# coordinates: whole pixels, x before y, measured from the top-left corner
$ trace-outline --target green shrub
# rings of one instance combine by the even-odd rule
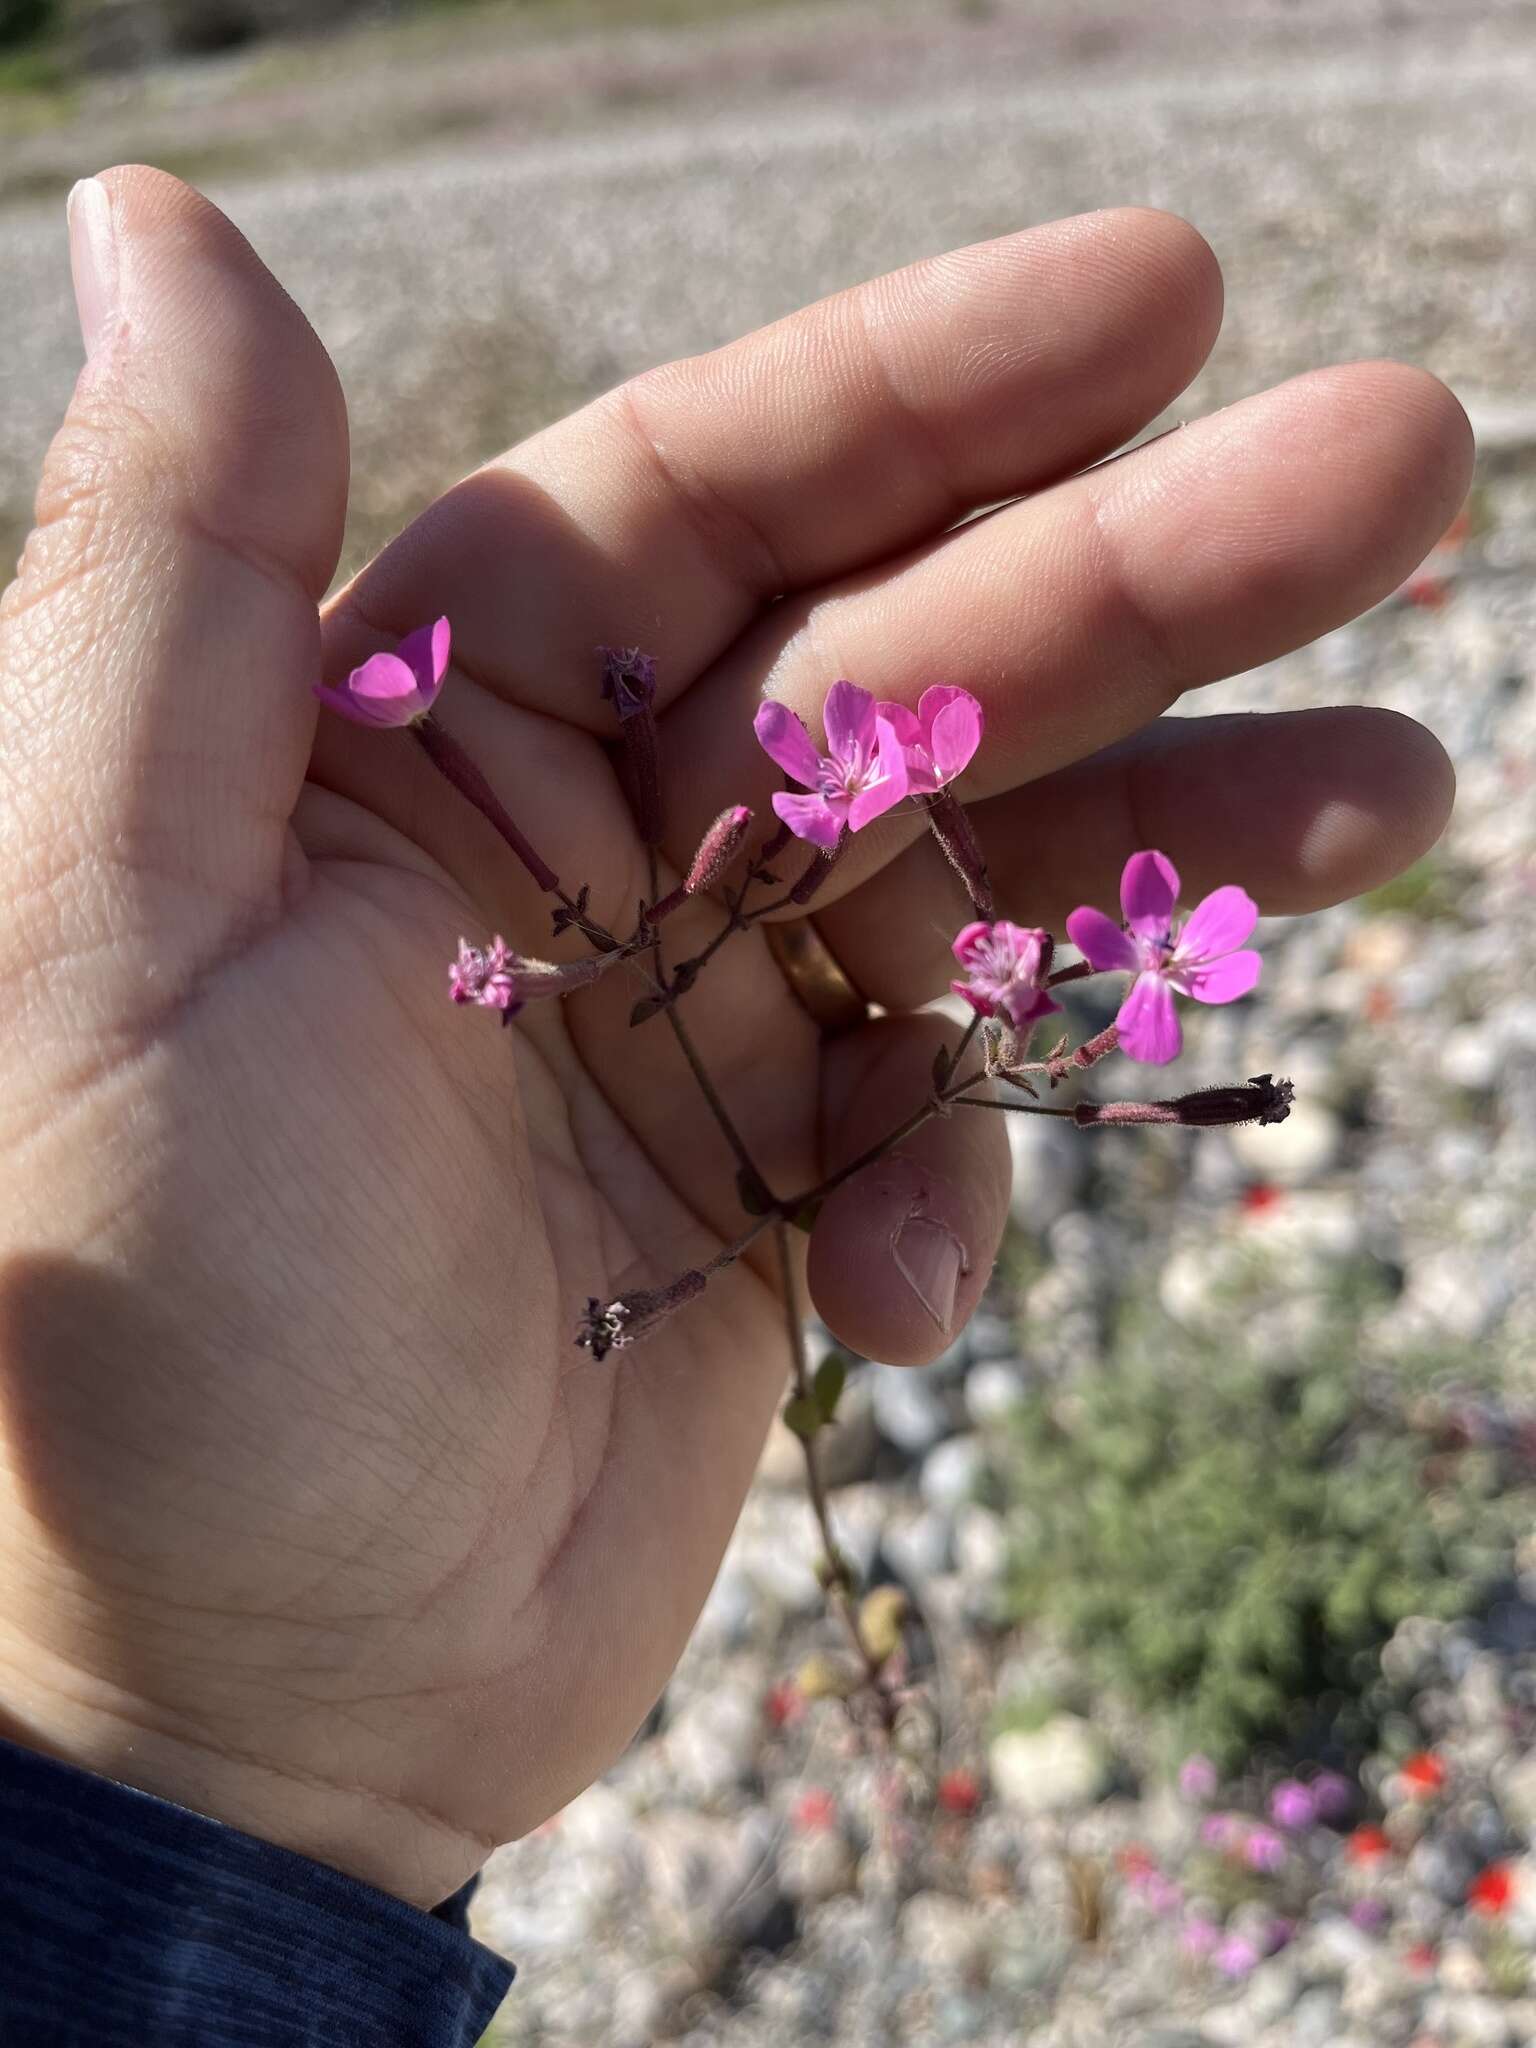
[[[1245,1356],[1239,1315],[1228,1348],[1144,1319],[1121,1335],[1110,1365],[1064,1394],[1043,1394],[1024,1407],[1010,1519],[1015,1541],[1009,1593],[1018,1613],[1042,1621],[1083,1654],[1091,1675],[1166,1716],[1179,1741],[1233,1767],[1263,1741],[1314,1749],[1323,1742],[1369,1743],[1379,1694],[1377,1650],[1407,1614],[1449,1618],[1472,1608],[1509,1569],[1515,1532],[1528,1524],[1536,1498],[1527,1482],[1514,1485],[1494,1454],[1445,1433],[1443,1410],[1419,1398],[1434,1376],[1423,1364],[1385,1384],[1361,1365],[1343,1308],[1320,1340],[1281,1364]]]

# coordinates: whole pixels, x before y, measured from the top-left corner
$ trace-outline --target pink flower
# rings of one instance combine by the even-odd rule
[[[974,922],[963,928],[953,942],[953,955],[967,971],[967,979],[952,981],[951,988],[985,1018],[1001,1013],[1016,1030],[1024,1031],[1038,1019],[1061,1008],[1042,987],[1051,966],[1053,942],[1045,930],[1021,928],[1004,920],[992,923]]]
[[[339,685],[315,684],[314,695],[330,709],[353,722],[379,729],[407,726],[428,714],[441,689],[450,656],[450,624],[445,616],[432,625],[419,628],[401,641],[394,653],[379,652],[357,668]]]
[[[1283,1838],[1272,1829],[1262,1825],[1255,1825],[1246,1832],[1242,1842],[1242,1855],[1249,1868],[1259,1873],[1272,1873],[1281,1869],[1287,1860],[1288,1850]]]
[[[1270,1797],[1270,1816],[1278,1826],[1290,1830],[1303,1830],[1312,1826],[1317,1818],[1317,1803],[1312,1791],[1300,1780],[1292,1779],[1277,1784]]]
[[[457,957],[449,967],[450,999],[457,1004],[474,1004],[502,1012],[507,1019],[523,1006],[513,970],[514,956],[500,937],[496,935],[484,949],[471,946],[465,939],[460,938]]]
[[[1180,1945],[1189,1956],[1200,1959],[1210,1956],[1221,1944],[1222,1930],[1216,1921],[1202,1914],[1193,1914],[1186,1919],[1180,1933]]]
[[[935,793],[959,777],[977,752],[983,732],[982,704],[968,691],[952,685],[933,685],[924,691],[915,714],[905,706],[883,701],[876,706],[878,715],[888,721],[903,752],[910,793]]]
[[[1337,1772],[1323,1771],[1313,1780],[1311,1789],[1319,1818],[1328,1821],[1337,1821],[1347,1817],[1353,1809],[1355,1802],[1354,1787],[1348,1779]]]
[[[1204,1803],[1213,1798],[1219,1784],[1216,1768],[1209,1758],[1201,1754],[1194,1754],[1185,1759],[1178,1772],[1178,1784],[1181,1797],[1192,1803]]]
[[[1261,1959],[1261,1952],[1254,1942],[1238,1934],[1229,1934],[1215,1950],[1212,1959],[1214,1966],[1224,1975],[1234,1979],[1245,1976],[1255,1968]]]
[[[558,964],[516,954],[498,935],[484,948],[473,947],[461,937],[456,958],[449,968],[450,998],[456,1004],[474,1004],[501,1012],[505,1023],[531,998],[561,998],[587,986],[609,970],[622,955],[617,952],[585,956],[573,962]]]
[[[1252,932],[1259,913],[1251,898],[1239,887],[1228,885],[1208,894],[1180,927],[1172,919],[1180,888],[1178,873],[1164,854],[1150,851],[1133,854],[1122,873],[1121,894],[1124,929],[1097,909],[1081,906],[1067,918],[1067,934],[1096,971],[1128,970],[1136,976],[1117,1018],[1121,1047],[1133,1060],[1162,1065],[1179,1056],[1183,1036],[1173,1000],[1173,989],[1206,1004],[1224,1004],[1250,993],[1258,980],[1262,964],[1257,951],[1239,950]]]
[[[908,793],[907,770],[900,744],[888,719],[879,715],[872,694],[842,679],[830,689],[823,710],[828,752],[819,755],[801,719],[779,702],[761,705],[753,723],[761,746],[784,771],[813,794],[775,793],[773,810],[792,833],[828,852],[836,847],[844,830],[858,831],[899,802]]]

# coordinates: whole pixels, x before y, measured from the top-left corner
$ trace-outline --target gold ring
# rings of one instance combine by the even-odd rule
[[[809,917],[788,922],[766,924],[763,929],[770,950],[792,993],[826,1036],[837,1036],[868,1021],[869,1003],[849,977]]]

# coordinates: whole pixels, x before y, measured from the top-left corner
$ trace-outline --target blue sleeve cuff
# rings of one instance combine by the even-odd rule
[[[467,1934],[469,1885],[430,1915],[341,1872],[143,1792],[0,1740],[0,2041],[11,2048],[240,2048],[474,2048],[513,1980],[513,1967]]]

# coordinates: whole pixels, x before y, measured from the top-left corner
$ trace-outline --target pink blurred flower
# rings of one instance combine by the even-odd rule
[[[858,831],[900,801],[908,791],[907,770],[902,749],[889,720],[878,714],[872,694],[842,679],[830,689],[823,710],[828,752],[818,753],[802,720],[782,704],[771,702],[761,705],[753,722],[757,739],[776,764],[812,794],[775,793],[773,810],[792,833],[828,852],[836,847],[844,830]]]
[[[1203,1959],[1213,1954],[1222,1941],[1222,1932],[1218,1923],[1206,1916],[1196,1914],[1187,1918],[1180,1932],[1180,1944],[1186,1954],[1198,1959]]]
[[[1261,1960],[1261,1952],[1254,1942],[1241,1935],[1230,1934],[1217,1947],[1212,1957],[1213,1964],[1222,1974],[1232,1978],[1247,1976]]]
[[[1003,1014],[1016,1030],[1024,1031],[1040,1017],[1060,1010],[1041,985],[1050,969],[1053,942],[1044,930],[1022,928],[1005,921],[972,923],[963,928],[953,942],[954,957],[967,970],[966,979],[952,981],[951,988],[984,1017]]]
[[[1355,1790],[1349,1779],[1338,1772],[1323,1771],[1313,1780],[1311,1788],[1319,1819],[1332,1822],[1348,1817],[1355,1804]]]
[[[1311,1789],[1299,1780],[1292,1779],[1283,1781],[1275,1787],[1270,1799],[1270,1816],[1278,1826],[1290,1830],[1303,1830],[1313,1825],[1317,1818],[1317,1802]]]
[[[1215,1766],[1209,1758],[1195,1753],[1184,1760],[1178,1774],[1178,1787],[1182,1797],[1192,1803],[1205,1803],[1213,1797],[1218,1787],[1218,1776]]]
[[[393,728],[409,725],[428,714],[441,689],[450,656],[450,624],[445,616],[405,637],[393,653],[383,652],[373,655],[338,685],[315,684],[313,693],[327,708],[356,723],[377,728]]]
[[[969,692],[956,686],[934,685],[924,691],[915,713],[902,705],[883,701],[876,706],[878,714],[889,723],[903,752],[909,792],[916,794],[937,793],[962,773],[978,750],[983,730],[982,704]]]
[[[1117,1018],[1121,1049],[1142,1063],[1165,1064],[1179,1056],[1183,1035],[1173,1000],[1173,990],[1207,1004],[1224,1004],[1250,993],[1258,980],[1262,964],[1257,951],[1240,950],[1257,922],[1257,907],[1243,889],[1230,884],[1207,895],[1181,926],[1173,922],[1180,884],[1173,864],[1158,851],[1133,854],[1124,867],[1121,886],[1123,929],[1096,908],[1081,906],[1066,919],[1069,937],[1096,971],[1130,971],[1135,977]]]
[[[1200,1825],[1200,1840],[1207,1847],[1224,1851],[1234,1846],[1239,1838],[1238,1825],[1233,1816],[1222,1814],[1207,1815]]]
[[[1379,1932],[1388,1919],[1388,1909],[1383,1901],[1374,1897],[1366,1897],[1353,1901],[1348,1909],[1348,1917],[1352,1924],[1365,1933]]]
[[[1285,1841],[1275,1830],[1262,1825],[1255,1825],[1247,1830],[1242,1840],[1241,1853],[1249,1868],[1259,1873],[1273,1873],[1282,1867],[1287,1859],[1288,1851]]]

